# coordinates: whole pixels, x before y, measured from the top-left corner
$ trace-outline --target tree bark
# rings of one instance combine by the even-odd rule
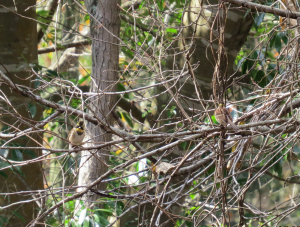
[[[194,72],[195,76],[198,83],[204,99],[209,99],[212,94],[212,89],[211,84],[216,62],[219,40],[218,28],[219,24],[217,18],[219,10],[218,6],[219,0],[200,0],[192,0],[188,12],[184,14],[183,23],[184,27],[190,24],[184,31],[184,36],[187,44],[190,44],[192,35],[194,38],[194,51],[190,61],[193,65],[199,61],[200,65]],[[231,4],[227,11],[226,23],[224,32],[225,34],[224,48],[226,52],[227,62],[222,62],[220,70],[221,74],[231,76],[234,72],[234,62],[240,49],[247,39],[250,30],[253,23],[253,18],[250,12],[246,14],[246,9],[234,9],[235,5]],[[192,98],[197,98],[192,78],[190,79],[183,89],[182,94]],[[189,105],[188,107],[183,101],[183,104],[186,108],[197,107],[201,109],[199,103],[186,100]],[[184,58],[179,59],[181,65],[187,60]]]
[[[59,73],[66,72],[68,73],[63,77],[68,80],[73,79],[78,80],[80,73],[78,69],[79,68],[79,54],[81,54],[84,48],[82,45],[75,47],[69,48],[63,51],[55,50],[57,51],[52,59],[52,65],[48,68]],[[73,34],[74,30],[79,30],[79,25],[80,18],[78,13],[74,6],[72,5],[73,1],[71,0],[63,0],[60,5],[65,5],[65,10],[60,14],[61,22],[60,26],[62,31],[70,31],[70,33],[61,32],[59,40],[78,41],[79,37]],[[51,162],[50,166],[49,181],[48,183],[57,187],[61,186],[63,182],[62,180],[63,178],[60,166],[58,162],[60,161],[58,160]],[[56,137],[50,142],[51,147],[57,148],[57,149],[61,148],[62,149],[68,147],[67,142],[63,139]],[[62,138],[67,138],[68,132],[65,127],[60,128],[56,127],[53,131],[58,134],[62,134]],[[67,186],[78,183],[71,178],[67,176],[65,183]],[[77,157],[77,153],[72,153],[72,158],[71,162],[76,161]],[[58,154],[51,154],[51,157],[56,157]],[[65,116],[61,116],[63,122],[65,120]],[[61,100],[61,96],[58,96],[59,100]],[[74,122],[68,122],[70,125]],[[74,56],[74,53],[78,55]],[[68,128],[71,130],[71,127]]]
[[[35,6],[25,11],[25,9],[36,4],[36,0],[17,0],[15,1],[2,1],[2,4],[7,8],[1,7],[0,16],[0,70],[10,76],[11,80],[16,84],[34,88],[34,79],[28,71],[32,67],[38,62],[37,55],[37,27]],[[7,179],[0,175],[1,188],[0,186],[1,193],[9,193],[16,192],[16,195],[0,196],[0,207],[17,202],[21,203],[0,211],[0,217],[8,219],[5,226],[26,226],[36,215],[39,210],[39,206],[37,202],[22,203],[21,201],[32,200],[33,196],[18,195],[17,192],[43,189],[43,184],[42,169],[40,163],[26,164],[20,168],[21,173],[9,170],[4,172],[8,175]],[[41,119],[43,110],[41,106],[35,104],[28,98],[23,97],[6,86],[0,84],[0,89],[9,99],[11,106],[6,103],[1,99],[0,104],[1,111],[0,124],[1,131],[6,129],[5,133],[13,133],[17,131],[13,127],[23,130],[34,124]],[[24,137],[13,140],[12,143],[22,146],[40,146],[36,143],[42,143],[42,134],[30,134],[30,137]],[[16,161],[24,161],[32,158],[29,153],[22,149],[9,151],[4,149],[0,150],[2,156],[6,156],[6,158],[16,160],[16,153],[19,160]],[[13,117],[7,113],[14,113]],[[36,152],[36,156],[39,156],[39,152]],[[13,109],[17,110],[17,114]],[[32,111],[30,112],[30,105]],[[5,162],[1,160],[0,163]]]
[[[98,92],[100,95],[92,99],[90,103],[90,113],[96,116],[110,125],[112,125],[112,118],[110,112],[114,105],[116,100],[116,96],[103,95],[100,91],[115,91],[116,86],[115,85],[118,77],[119,53],[118,39],[115,37],[119,37],[120,27],[119,10],[120,0],[102,1],[85,0],[86,7],[90,15],[91,23],[92,49],[92,79],[91,92]],[[110,149],[102,149],[100,150],[82,152],[81,163],[80,161],[79,180],[78,185],[81,186],[87,185],[95,180],[100,176],[107,171],[108,161],[107,155],[110,151]],[[101,128],[90,123],[87,123],[87,133],[86,138],[88,146],[92,143],[97,144],[108,141],[112,139],[110,134],[106,134]],[[92,194],[85,197],[85,205],[89,207],[96,200],[98,196]],[[94,189],[103,190],[106,188],[106,184],[101,183]]]

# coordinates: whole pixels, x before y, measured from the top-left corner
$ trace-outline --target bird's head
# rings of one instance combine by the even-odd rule
[[[82,129],[80,130],[84,130],[84,122],[85,121],[81,120],[77,123],[76,128]]]

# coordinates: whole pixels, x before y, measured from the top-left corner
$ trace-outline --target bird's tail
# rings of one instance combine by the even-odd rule
[[[228,118],[228,123],[232,126],[235,131],[236,132],[240,131],[239,130],[237,126],[229,119]]]

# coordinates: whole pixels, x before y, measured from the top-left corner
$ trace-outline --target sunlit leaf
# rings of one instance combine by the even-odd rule
[[[84,209],[80,212],[78,223],[79,225],[83,224],[84,221],[87,213],[87,211],[88,210]]]
[[[177,34],[177,30],[173,28],[169,28],[165,30],[170,33]]]

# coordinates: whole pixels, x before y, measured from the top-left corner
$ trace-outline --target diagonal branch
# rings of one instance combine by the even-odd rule
[[[122,137],[126,137],[133,141],[141,141],[143,137],[147,137],[149,142],[149,138],[152,137],[152,139],[159,137],[164,138],[170,136],[170,134],[166,133],[158,135],[153,134],[143,135],[135,135],[130,133],[123,130],[118,129],[109,125],[105,122],[100,120],[99,119],[80,110],[67,106],[61,105],[57,103],[47,100],[35,94],[28,89],[16,85],[0,70],[0,78],[12,89],[21,95],[27,97],[40,104],[54,109],[59,112],[64,112],[84,119],[96,125],[100,125],[106,132],[115,134]],[[240,130],[245,130],[253,127],[284,123],[289,125],[281,125],[276,127],[272,129],[265,127],[259,128],[261,129],[256,129],[256,132],[261,133],[281,133],[279,132],[291,133],[296,130],[298,125],[297,121],[293,122],[291,120],[279,119],[274,120],[270,120],[258,122],[251,123],[237,126]],[[220,127],[213,127],[211,128],[201,129],[198,135],[195,130],[187,131],[181,133],[177,133],[177,135],[195,135],[200,136],[206,133],[210,133],[222,130]],[[237,134],[246,136],[251,134],[252,136],[253,132],[243,131]],[[298,106],[300,102],[293,101],[294,106]],[[181,143],[188,140],[192,138],[185,138]],[[226,130],[232,130],[232,127],[228,126]],[[293,124],[290,127],[289,124]]]
[[[232,3],[236,5],[251,9],[261,12],[269,13],[275,15],[281,16],[284,17],[288,17],[294,19],[298,19],[296,18],[300,17],[300,13],[298,12],[284,10],[268,6],[266,6],[259,4],[243,0],[224,0],[224,2]]]

